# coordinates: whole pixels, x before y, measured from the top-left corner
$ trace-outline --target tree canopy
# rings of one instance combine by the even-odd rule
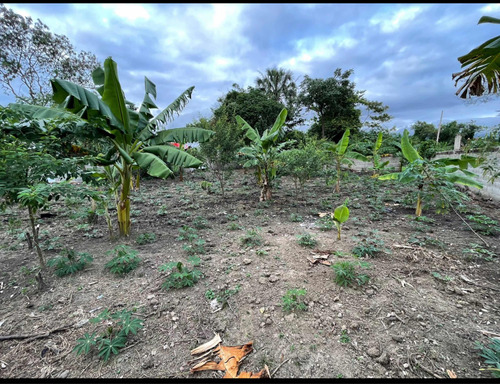
[[[0,3],[0,83],[5,93],[14,95],[18,101],[22,101],[32,104],[45,105],[49,103],[52,95],[50,79],[57,78],[70,81],[85,87],[93,87],[91,72],[100,65],[95,55],[89,52],[83,51],[77,52],[66,36],[51,33],[48,27],[39,20],[34,22],[31,17],[24,17]]]

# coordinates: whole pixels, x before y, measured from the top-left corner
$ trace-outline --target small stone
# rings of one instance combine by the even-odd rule
[[[148,300],[150,300],[154,298],[156,296],[153,294],[149,294],[147,297]]]
[[[278,281],[279,279],[279,277],[275,275],[271,275],[269,278],[269,281],[272,283],[274,283]]]
[[[394,341],[399,342],[403,342],[404,340],[404,338],[402,336],[398,335],[391,335],[391,337]]]
[[[260,277],[258,280],[259,283],[264,285],[265,283],[266,285],[267,281],[264,277]]]
[[[377,347],[372,347],[367,350],[368,357],[369,356],[374,358],[380,356],[381,352],[380,351]]]
[[[387,365],[390,361],[390,360],[389,356],[386,351],[383,351],[383,352],[380,357],[377,358],[376,361],[381,364],[383,365]]]
[[[159,303],[158,299],[154,298],[150,301],[150,305],[154,305],[153,306],[160,304]]]
[[[266,325],[271,325],[272,323],[272,319],[269,317],[268,317],[265,322]]]
[[[292,313],[288,315],[283,318],[287,321],[293,321],[295,317],[295,315],[296,314]]]
[[[342,318],[343,317],[342,313],[338,313],[337,317],[340,318]]]
[[[247,258],[248,259],[244,259],[243,262],[246,266],[247,265],[251,264],[252,260]]]
[[[364,292],[369,296],[371,296],[376,292],[372,289],[368,289]]]
[[[58,379],[59,378],[63,379],[68,377],[70,371],[69,370],[65,370],[65,371],[58,375]]]
[[[337,296],[333,298],[334,303],[335,302],[339,301],[339,296]]]

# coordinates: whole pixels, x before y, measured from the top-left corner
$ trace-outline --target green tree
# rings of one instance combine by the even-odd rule
[[[273,126],[274,120],[274,116],[278,115],[285,106],[280,102],[275,100],[263,91],[253,87],[249,87],[245,90],[234,84],[232,90],[218,100],[220,104],[213,112],[216,119],[226,113],[230,118],[234,118],[239,115],[242,118],[260,134]]]
[[[336,68],[332,77],[325,79],[313,79],[306,75],[301,84],[300,100],[307,110],[315,112],[314,122],[309,131],[317,136],[331,140],[338,141],[346,129],[350,129],[353,133],[358,132],[362,125],[360,119],[361,111],[356,108],[363,93],[355,90],[355,84],[348,79],[354,71],[350,70],[343,72],[340,68]]]
[[[282,104],[288,111],[286,124],[287,131],[304,122],[304,120],[300,114],[301,108],[298,96],[298,89],[293,77],[293,73],[289,70],[274,67],[272,68],[267,68],[265,73],[260,73],[260,77],[256,78],[255,82],[257,89],[261,90],[273,100]]]
[[[277,117],[271,129],[266,129],[261,135],[253,128],[240,116],[236,117],[238,124],[245,133],[246,138],[250,140],[250,145],[242,148],[238,151],[249,159],[244,163],[243,167],[256,167],[256,172],[258,183],[261,187],[260,201],[266,201],[272,198],[273,179],[276,179],[278,154],[290,142],[283,142],[278,145],[278,139],[286,119],[287,111],[284,107]]]
[[[491,94],[495,94],[499,92],[500,64],[500,35],[492,38],[475,48],[465,55],[458,57],[460,63],[463,70],[452,74],[452,80],[455,80],[455,87],[461,81],[465,81],[456,92],[459,97],[464,99],[476,96],[481,96]],[[479,19],[478,24],[487,23],[500,24],[500,19],[487,16],[483,16]]]
[[[196,125],[216,132],[209,140],[200,144],[200,150],[201,154],[204,158],[208,167],[220,183],[222,196],[225,197],[225,183],[231,172],[234,166],[238,150],[244,145],[238,127],[226,113],[222,113],[218,119],[214,117],[210,120],[201,118],[199,122],[195,122]]]
[[[93,78],[99,94],[94,93],[74,83],[59,79],[51,80],[54,93],[53,100],[59,104],[59,108],[51,108],[17,105],[19,109],[31,112],[34,118],[50,115],[56,116],[70,112],[85,120],[104,119],[105,123],[96,127],[105,133],[111,148],[105,155],[98,156],[97,160],[100,165],[113,165],[120,175],[120,195],[117,207],[118,223],[121,236],[128,236],[130,232],[130,194],[132,171],[135,166],[144,169],[153,177],[165,178],[174,174],[167,164],[172,164],[184,167],[198,167],[203,162],[167,143],[171,140],[168,130],[157,132],[163,125],[172,120],[175,113],[179,113],[190,99],[194,86],[185,91],[166,108],[153,117],[151,109],[158,108],[152,99],[156,97],[156,86],[145,76],[145,97],[137,111],[126,101],[118,76],[117,65],[110,56],[104,63],[104,69],[98,67],[93,73]],[[193,137],[189,142],[196,141]]]
[[[45,105],[50,101],[51,91],[50,79],[55,77],[74,82],[85,87],[92,86],[91,72],[100,64],[92,53],[83,51],[77,53],[67,37],[63,35],[52,34],[46,25],[39,20],[33,22],[32,18],[17,14],[12,10],[0,3],[0,81],[5,93],[14,95],[19,101],[23,101],[33,104]]]
[[[412,130],[413,128],[414,132],[413,136],[419,140],[421,141],[430,140],[435,140],[437,135],[437,130],[434,125],[435,124],[425,122],[423,121],[416,121],[412,126]]]

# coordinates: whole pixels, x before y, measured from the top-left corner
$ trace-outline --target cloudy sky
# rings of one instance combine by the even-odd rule
[[[457,59],[485,41],[500,34],[500,27],[495,24],[476,24],[482,15],[500,18],[500,4],[391,4],[387,3],[355,4],[264,4],[252,3],[214,4],[195,3],[181,4],[146,4],[88,3],[45,4],[5,3],[7,7],[22,15],[42,20],[53,33],[66,35],[78,51],[82,50],[94,53],[100,62],[110,56],[117,62],[120,80],[127,99],[140,104],[143,98],[145,75],[157,85],[157,105],[164,108],[190,86],[195,86],[193,97],[182,113],[169,127],[182,126],[202,116],[210,116],[218,98],[228,92],[234,82],[243,87],[253,85],[260,72],[275,66],[291,70],[299,83],[306,74],[313,78],[330,78],[336,68],[355,71],[350,78],[369,100],[380,101],[387,105],[393,118],[385,127],[401,130],[420,120],[438,125],[442,110],[444,123],[454,120],[488,126],[499,125],[500,100],[496,97],[466,101],[455,95],[457,88],[452,80],[452,73],[460,71],[460,64]],[[2,93],[0,104],[5,105],[14,99]]]

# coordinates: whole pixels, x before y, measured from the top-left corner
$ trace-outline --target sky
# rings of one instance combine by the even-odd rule
[[[188,88],[195,85],[192,100],[167,128],[181,127],[201,117],[210,117],[213,108],[218,106],[217,99],[231,90],[234,82],[243,87],[255,85],[255,79],[268,68],[279,67],[292,71],[298,85],[306,75],[312,78],[331,78],[336,68],[354,71],[350,78],[369,101],[379,101],[388,106],[388,113],[394,118],[383,126],[401,131],[418,121],[433,123],[437,128],[442,114],[442,123],[457,121],[491,127],[500,124],[500,100],[495,96],[464,100],[455,95],[458,89],[451,75],[462,70],[458,58],[492,37],[500,35],[500,27],[496,24],[477,24],[481,16],[500,17],[500,4],[395,3],[320,3],[234,3],[228,4],[176,3],[4,3],[7,7],[22,15],[41,20],[53,33],[66,35],[77,51],[91,51],[101,63],[109,56],[117,63],[120,81],[127,99],[139,105],[144,95],[144,75],[154,82],[157,88],[156,104],[163,109]],[[0,106],[14,101],[12,96],[0,94]]]

